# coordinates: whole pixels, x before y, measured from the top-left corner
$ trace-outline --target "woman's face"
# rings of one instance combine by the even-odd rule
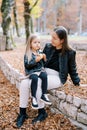
[[[63,39],[61,40],[54,31],[53,33],[52,31],[51,37],[52,35],[52,40],[51,38],[52,43],[51,44],[55,47],[57,48],[55,49],[59,49],[62,48],[62,44],[64,40]]]
[[[31,43],[31,49],[34,51],[36,51],[40,49],[40,39],[38,38],[34,38]]]

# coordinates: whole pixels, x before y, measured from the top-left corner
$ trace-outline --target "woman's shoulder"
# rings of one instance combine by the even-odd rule
[[[46,43],[45,46],[48,47],[52,47],[51,43]]]
[[[67,51],[67,52],[69,56],[70,57],[75,56],[76,52],[76,50],[72,49],[68,50]]]
[[[76,53],[76,50],[71,48],[68,50],[67,49],[67,53],[71,54]]]
[[[45,49],[46,48],[52,49],[51,48],[53,49],[54,48],[51,43],[46,43],[45,45]]]

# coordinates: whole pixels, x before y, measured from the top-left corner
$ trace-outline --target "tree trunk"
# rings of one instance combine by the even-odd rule
[[[33,21],[31,16],[30,21],[31,33],[33,33]]]
[[[32,10],[36,5],[38,2],[38,0],[36,0],[32,7],[30,7],[30,5],[29,0],[24,0],[24,14],[25,24],[26,38],[26,43],[27,41],[27,40],[30,34],[30,30],[29,25],[31,25],[31,33],[33,30],[32,31],[33,28],[33,22],[31,18],[32,18],[30,15]]]
[[[24,1],[24,13],[25,25],[26,37],[26,43],[27,41],[27,40],[30,34],[29,27],[29,23],[30,15],[29,17],[30,12],[29,8],[30,4],[29,1],[25,0],[27,1]]]
[[[12,0],[12,4],[10,0],[5,1],[7,0],[3,0],[2,3],[1,7],[2,17],[2,23],[3,35],[7,36],[6,37],[6,46],[5,50],[9,50],[12,49],[12,43],[10,35],[10,30],[11,16],[11,9],[13,2]]]
[[[16,30],[18,38],[20,36],[18,24],[17,13],[16,2],[15,0],[13,10],[14,15],[14,19]]]
[[[80,6],[79,4],[79,9],[78,16],[79,14],[78,26],[78,31],[80,35],[82,32],[82,0],[80,0],[80,4],[79,2]]]

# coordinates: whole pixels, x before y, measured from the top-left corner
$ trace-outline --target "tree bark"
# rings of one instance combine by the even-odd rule
[[[33,30],[33,23],[32,19],[31,14],[32,9],[35,7],[38,1],[39,0],[36,0],[33,6],[31,7],[30,8],[30,4],[28,0],[24,0],[24,14],[25,24],[26,38],[26,43],[28,38],[30,34],[30,32],[34,32],[33,31],[32,28]],[[30,28],[32,30],[30,31]],[[29,27],[29,25],[30,25],[30,26]],[[30,27],[31,25],[31,28]]]
[[[15,0],[13,10],[14,15],[14,19],[16,30],[18,38],[20,35],[18,23],[17,14],[16,2]]]
[[[11,4],[11,0],[6,0],[8,1],[4,0],[2,2],[1,8],[2,18],[2,23],[3,35],[7,36],[6,37],[6,46],[5,50],[9,50],[12,49],[12,43],[10,35],[10,30],[11,16],[11,8],[13,4],[13,0]]]
[[[24,2],[24,14],[25,26],[26,38],[26,43],[29,35],[30,35],[29,25],[29,21],[30,15],[29,17],[30,11],[29,9],[30,7],[29,8],[30,4],[27,0],[25,1]]]
[[[33,21],[31,16],[30,21],[31,33],[33,33]]]

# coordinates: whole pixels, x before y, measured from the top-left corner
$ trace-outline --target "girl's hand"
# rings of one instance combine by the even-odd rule
[[[43,54],[38,54],[36,57],[36,62],[39,62],[42,58],[43,60]]]

